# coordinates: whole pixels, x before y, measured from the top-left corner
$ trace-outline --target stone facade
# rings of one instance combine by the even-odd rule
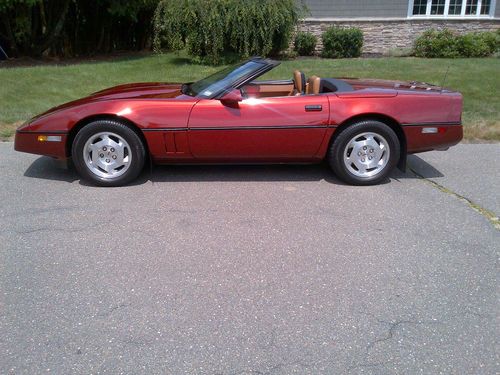
[[[420,20],[414,19],[400,19],[398,20],[337,20],[333,21],[313,20],[303,20],[299,26],[299,31],[304,31],[311,32],[318,36],[318,44],[316,49],[319,53],[322,49],[321,34],[329,27],[333,25],[344,27],[356,27],[362,29],[364,36],[363,54],[372,54],[386,54],[392,50],[412,48],[415,39],[425,31],[432,28],[439,29],[447,28],[462,33],[477,31],[493,31],[500,28],[500,19],[480,20],[434,20],[424,19]]]

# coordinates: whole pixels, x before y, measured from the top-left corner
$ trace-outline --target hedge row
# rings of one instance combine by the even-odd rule
[[[470,57],[485,57],[490,56],[500,50],[500,31],[494,32],[476,32],[460,35],[448,29],[440,30],[431,29],[423,33],[416,41],[414,47],[414,55],[418,57],[433,58],[447,58]]]
[[[461,35],[448,29],[440,30],[431,29],[423,33],[416,41],[413,50],[413,55],[418,57],[433,58],[484,57],[490,56],[500,50],[500,29],[495,32],[474,32]],[[341,58],[360,57],[363,45],[363,34],[361,30],[357,28],[342,28],[333,26],[329,28],[322,34],[323,48],[321,56],[329,58]],[[312,33],[300,32],[296,34],[295,43],[295,51],[300,55],[306,56],[313,55],[316,47],[317,39]]]
[[[358,28],[345,28],[333,26],[327,29],[321,36],[323,45],[322,56],[328,58],[345,58],[358,57],[361,55],[363,43],[363,32]],[[313,55],[316,47],[317,41],[316,36],[311,33],[303,32],[299,32],[296,36],[294,46],[295,50],[299,55],[306,56]]]

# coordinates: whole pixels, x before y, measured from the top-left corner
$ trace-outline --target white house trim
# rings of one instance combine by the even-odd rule
[[[488,16],[477,17],[475,16],[470,16],[452,15],[447,17],[439,16],[430,16],[428,17],[424,16],[396,17],[355,17],[357,18],[349,17],[351,18],[343,17],[324,17],[326,18],[312,17],[304,18],[301,20],[308,22],[356,22],[397,21],[420,20],[446,20],[451,21],[458,20],[464,21],[485,20],[498,20],[500,19]]]
[[[432,4],[432,0],[427,0],[426,15],[413,15],[414,0],[409,0],[408,10],[407,17],[414,19],[480,19],[489,19],[494,18],[496,6],[496,0],[491,0],[489,14],[484,15],[480,14],[482,8],[483,0],[478,0],[477,11],[475,15],[465,15],[467,0],[462,0],[461,12],[460,16],[454,15],[449,15],[450,0],[446,0],[445,4],[444,15],[432,15],[431,12]]]

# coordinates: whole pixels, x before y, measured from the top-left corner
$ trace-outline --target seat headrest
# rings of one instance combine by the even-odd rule
[[[318,95],[320,92],[321,81],[320,77],[315,76],[311,76],[310,78],[309,76],[307,87],[307,94]]]
[[[295,70],[293,74],[294,78],[294,83],[297,94],[305,94],[306,82],[305,74],[304,73],[297,70]]]

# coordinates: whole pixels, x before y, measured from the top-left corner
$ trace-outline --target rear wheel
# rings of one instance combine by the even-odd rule
[[[328,156],[328,160],[331,167],[337,176],[345,182],[355,185],[371,185],[376,184],[386,179],[398,162],[400,155],[400,144],[397,136],[393,130],[388,126],[381,122],[373,120],[367,120],[353,124],[342,130],[331,145]]]
[[[143,168],[145,159],[145,147],[137,133],[129,127],[117,121],[107,120],[99,120],[91,123],[83,127],[77,134],[73,142],[72,155],[75,167],[82,177],[96,185],[103,186],[122,186],[136,178]]]

